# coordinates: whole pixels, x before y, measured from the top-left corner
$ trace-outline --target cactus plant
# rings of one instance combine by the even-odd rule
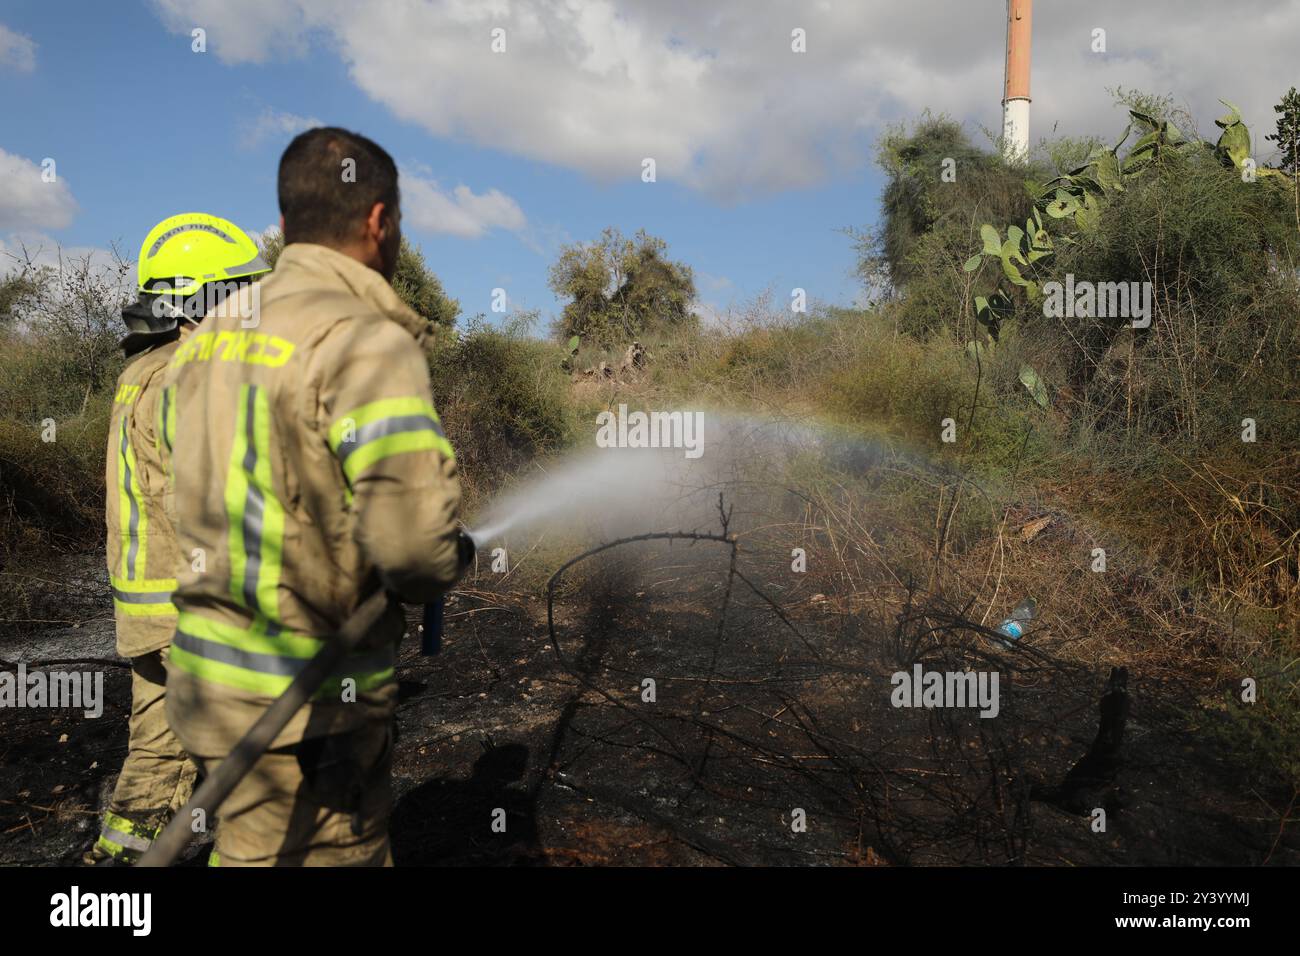
[[[1240,169],[1250,156],[1250,138],[1248,129],[1242,120],[1240,112],[1234,105],[1224,100],[1220,100],[1231,112],[1215,120],[1215,124],[1223,130],[1215,147],[1216,152],[1226,164]]]
[[[1020,367],[1019,374],[1019,380],[1026,388],[1037,404],[1044,409],[1048,407],[1049,401],[1049,395],[1046,386],[1033,368],[1027,364]]]
[[[1096,227],[1104,205],[1115,195],[1125,190],[1126,182],[1144,174],[1166,154],[1186,149],[1192,144],[1172,121],[1129,109],[1130,121],[1114,146],[1094,148],[1085,163],[1034,189],[1037,194],[1032,212],[1023,229],[1016,225],[1008,226],[1005,239],[992,223],[980,226],[982,249],[964,263],[965,272],[978,272],[986,258],[999,260],[1000,274],[991,293],[974,297],[977,321],[987,330],[987,343],[971,342],[966,348],[977,357],[997,342],[1001,322],[1013,313],[1012,301],[1002,292],[1003,280],[1023,289],[1031,302],[1041,298],[1040,286],[1031,276],[1037,263],[1054,255],[1055,242],[1070,243],[1078,241],[1067,233],[1057,235],[1055,241],[1044,226],[1043,215],[1078,233],[1087,233]],[[1250,158],[1250,135],[1237,107],[1222,100],[1231,112],[1215,121],[1223,131],[1215,145],[1205,144],[1230,168],[1244,169]],[[1040,406],[1047,407],[1049,393],[1035,370],[1026,365],[1020,369],[1020,381]],[[1279,169],[1257,168],[1258,176],[1293,183],[1289,176]],[[1131,149],[1121,158],[1120,151],[1136,129],[1139,134]]]

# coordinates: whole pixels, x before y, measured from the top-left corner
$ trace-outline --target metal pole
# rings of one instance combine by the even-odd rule
[[[1004,110],[1003,142],[1004,156],[1009,162],[1021,162],[1027,157],[1029,145],[1030,78],[1032,26],[1032,0],[1007,0],[1007,41],[1003,104]]]

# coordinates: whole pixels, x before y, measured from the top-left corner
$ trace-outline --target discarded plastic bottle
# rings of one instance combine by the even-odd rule
[[[996,630],[1010,639],[1004,640],[1003,644],[1011,648],[1024,634],[1024,624],[1036,617],[1036,601],[1032,598],[1024,598],[1016,605],[1010,616],[1001,623]]]

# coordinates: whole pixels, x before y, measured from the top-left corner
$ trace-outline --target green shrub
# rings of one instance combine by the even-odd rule
[[[0,539],[0,553],[8,558],[37,549],[76,549],[97,543],[103,537],[104,461],[111,394],[104,393],[94,396],[84,412],[70,418],[53,418],[53,429],[39,423],[31,425],[0,417],[0,519],[4,532]],[[52,434],[54,441],[46,441],[44,436]]]
[[[1266,657],[1259,660],[1249,673],[1255,675],[1257,703],[1245,704],[1240,701],[1240,687],[1234,687],[1224,706],[1225,722],[1211,721],[1205,723],[1210,739],[1214,740],[1241,765],[1249,769],[1253,779],[1243,780],[1243,785],[1274,785],[1279,783],[1290,788],[1300,789],[1300,685],[1288,671],[1294,663]]]
[[[609,227],[597,241],[565,246],[550,271],[550,285],[556,296],[567,300],[555,330],[564,338],[577,335],[589,344],[602,348],[620,347],[649,333],[693,326],[699,323],[692,309],[696,294],[692,269],[667,257],[667,243],[640,230],[631,240]]]
[[[893,331],[879,314],[861,313],[843,318],[832,353],[837,357],[824,379],[820,395],[821,405],[841,420],[883,426],[917,446],[960,457],[970,466],[1014,467],[1020,456],[1027,453],[1026,440],[1033,440],[1035,449],[1042,440],[1044,416],[1018,381],[1018,353],[1010,337],[996,349],[981,371],[968,352],[944,334],[921,339]],[[956,422],[956,442],[941,442],[942,422],[947,418]]]
[[[20,262],[19,289],[10,281],[5,328],[0,333],[0,532],[0,550],[9,560],[21,554],[48,553],[50,548],[80,548],[100,541],[103,534],[103,461],[113,389],[123,362],[117,344],[121,335],[120,310],[132,292],[124,280],[129,267],[119,261],[109,265],[60,255],[53,267]]]
[[[435,403],[456,453],[462,479],[471,497],[485,494],[498,487],[504,478],[527,461],[559,449],[571,441],[577,415],[569,398],[568,376],[559,368],[565,353],[559,346],[527,337],[516,330],[494,328],[476,319],[463,332],[440,335],[430,349],[430,365]]]
[[[876,161],[889,177],[881,202],[880,225],[875,233],[860,236],[860,270],[865,277],[882,269],[893,287],[910,289],[916,279],[933,275],[937,257],[959,247],[966,250],[957,260],[958,267],[969,255],[970,237],[977,237],[980,222],[1023,222],[1031,210],[1031,190],[1026,188],[1026,178],[1047,179],[1048,168],[1038,163],[1026,168],[1007,165],[998,154],[975,148],[959,124],[947,117],[927,114],[910,130],[900,125],[887,130],[880,140]],[[920,251],[917,245],[929,236],[928,248]],[[945,170],[953,174],[945,179]]]

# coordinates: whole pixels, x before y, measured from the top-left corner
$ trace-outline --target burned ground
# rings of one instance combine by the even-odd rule
[[[968,605],[906,583],[862,592],[809,572],[793,585],[781,552],[756,536],[742,537],[735,578],[729,574],[727,547],[716,542],[653,541],[612,549],[572,568],[556,586],[552,635],[545,590],[481,572],[450,599],[443,654],[422,659],[415,640],[403,642],[392,835],[397,864],[647,865],[842,864],[917,865],[1280,864],[1300,862],[1300,848],[1283,823],[1290,793],[1216,733],[1231,688],[1215,665],[1215,628],[1186,626],[1181,666],[1169,666],[1138,627],[1097,638],[1051,622],[1052,604],[1019,646],[1006,648]],[[129,681],[124,667],[103,665],[107,700],[101,719],[47,710],[0,710],[0,863],[74,864],[93,839],[98,813],[125,751]],[[93,555],[76,557],[45,579],[72,582],[5,638],[2,658],[28,660],[111,659],[111,607]],[[890,676],[919,663],[928,670],[981,669],[1000,673],[1000,714],[984,720],[974,710],[894,708]],[[1099,698],[1116,663],[1128,667],[1128,713],[1114,779],[1096,781],[1066,807],[1043,798],[1090,749],[1098,730]],[[1107,809],[1106,832],[1093,832],[1091,808]],[[205,851],[195,847],[186,861],[201,864]],[[504,811],[504,833],[491,826]]]

